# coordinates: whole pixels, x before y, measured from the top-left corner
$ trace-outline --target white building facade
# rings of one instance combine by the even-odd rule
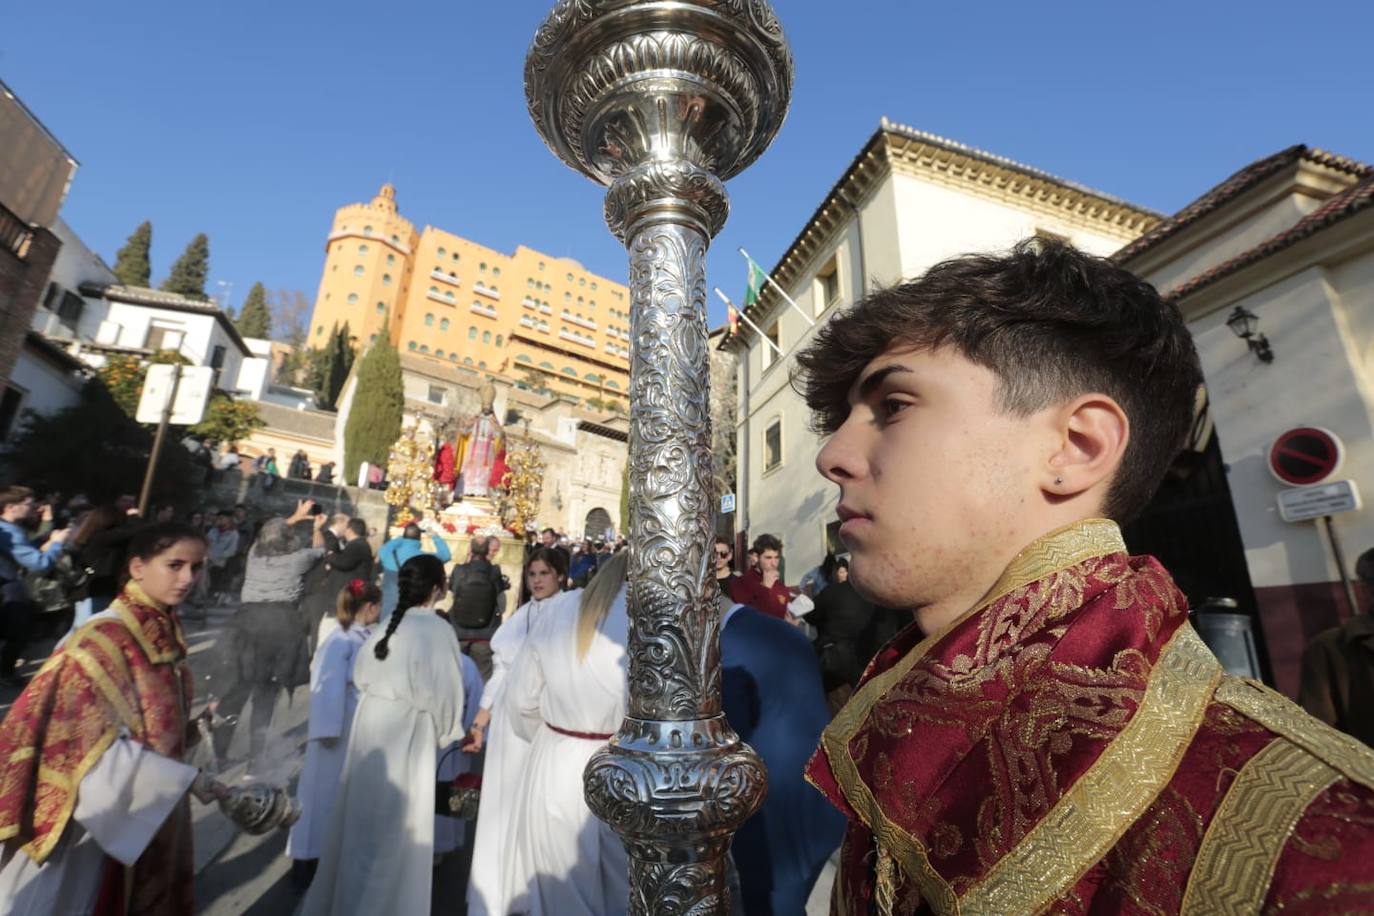
[[[789,384],[795,353],[809,341],[813,327],[872,290],[918,275],[939,261],[965,253],[999,251],[1035,234],[1061,238],[1093,254],[1108,255],[1159,222],[1159,215],[1021,164],[884,120],[770,273],[806,317],[768,286],[744,314],[786,354],[779,358],[760,335],[743,322],[722,344],[738,353],[737,526],[749,542],[766,531],[783,539],[790,585],[829,551],[842,549],[835,538],[837,489],[817,473],[814,463],[820,444],[809,428],[809,410]]]

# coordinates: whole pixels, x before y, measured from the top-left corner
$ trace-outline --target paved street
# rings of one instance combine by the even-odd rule
[[[291,916],[301,901],[290,885],[290,861],[285,854],[287,833],[278,830],[259,837],[237,832],[219,810],[193,801],[197,913],[207,916]],[[306,688],[299,688],[292,697],[282,697],[273,715],[272,737],[268,744],[267,762],[256,776],[263,781],[287,786],[293,793],[301,764],[308,712]],[[465,893],[471,835],[469,826],[469,843],[445,858],[435,872],[432,913],[447,916],[465,916]],[[205,619],[188,618],[184,622],[197,691],[194,712],[198,713],[206,701],[203,676],[218,634],[234,608],[212,609]],[[827,914],[834,865],[828,865],[818,882],[807,910],[808,916]],[[36,643],[28,654],[32,658],[20,669],[29,675],[36,671],[57,640],[53,636]],[[247,727],[237,730],[228,755],[230,761],[240,761],[248,755]],[[241,762],[225,767],[220,779],[231,784],[244,778],[245,767]],[[0,687],[0,716],[7,710],[19,691]],[[190,762],[200,766],[210,766],[208,748],[196,749]],[[251,702],[240,712],[240,721],[246,723],[251,715]]]

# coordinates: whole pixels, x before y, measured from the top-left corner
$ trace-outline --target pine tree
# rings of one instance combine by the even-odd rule
[[[119,283],[127,286],[148,287],[151,281],[150,253],[152,234],[152,226],[150,221],[143,221],[128,238],[125,245],[116,254],[116,262],[113,271]]]
[[[267,339],[271,336],[271,314],[267,302],[265,288],[261,282],[255,282],[249,291],[235,319],[235,325],[243,337]]]
[[[403,384],[398,352],[384,334],[362,357],[358,369],[351,409],[345,425],[344,437],[345,455],[344,468],[345,480],[356,480],[360,465],[364,462],[385,465],[392,446],[400,436],[404,401]]]
[[[160,288],[165,291],[204,301],[209,301],[205,289],[209,268],[209,250],[208,237],[202,233],[194,237],[182,254],[174,263],[166,280],[162,283]]]

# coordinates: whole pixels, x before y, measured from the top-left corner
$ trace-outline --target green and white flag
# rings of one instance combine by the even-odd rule
[[[747,288],[744,297],[744,308],[748,309],[756,303],[761,294],[762,286],[766,279],[766,273],[753,259],[746,256],[748,264],[748,275]]]

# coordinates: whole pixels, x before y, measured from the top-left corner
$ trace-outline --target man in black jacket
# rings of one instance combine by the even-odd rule
[[[334,532],[335,548],[327,552],[322,565],[323,574],[302,603],[302,610],[310,626],[310,649],[313,656],[321,619],[334,611],[340,591],[354,579],[359,579],[367,583],[372,583],[374,558],[367,537],[367,524],[362,518],[346,518],[346,522]],[[327,550],[331,540],[326,536]]]
[[[492,671],[491,637],[501,622],[505,590],[509,588],[509,583],[496,565],[491,562],[499,545],[498,538],[478,535],[471,540],[469,561],[453,568],[450,578],[450,590],[454,600],[448,617],[457,635],[463,652],[473,659],[485,681],[490,678]]]

